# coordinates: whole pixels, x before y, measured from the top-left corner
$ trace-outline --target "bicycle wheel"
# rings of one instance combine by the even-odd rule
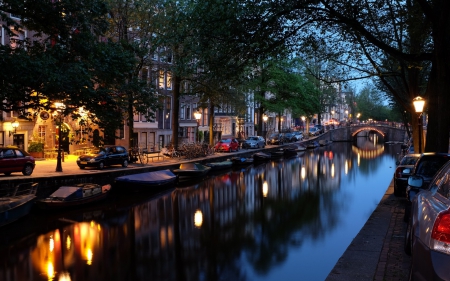
[[[141,164],[145,164],[143,162],[143,156],[141,152],[138,152],[137,157],[138,155],[138,159]]]

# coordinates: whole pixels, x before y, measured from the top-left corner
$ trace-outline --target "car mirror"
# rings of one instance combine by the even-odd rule
[[[423,178],[420,176],[410,176],[408,179],[408,185],[412,187],[421,188],[423,184]]]

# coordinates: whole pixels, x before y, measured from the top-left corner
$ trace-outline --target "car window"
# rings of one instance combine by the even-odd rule
[[[124,153],[124,148],[122,147],[116,147],[116,152],[119,153]]]
[[[431,157],[429,158],[419,162],[419,167],[418,165],[416,174],[428,177],[430,177],[434,176],[439,169],[448,161],[448,158],[444,157]]]
[[[450,199],[450,180],[449,169],[447,169],[441,173],[436,177],[434,181],[430,186],[431,189],[435,187],[438,187],[437,192],[443,196],[449,199]]]
[[[222,139],[221,142],[226,143],[230,143],[231,141],[231,139]]]
[[[415,165],[415,164],[419,158],[420,157],[411,157],[405,156],[401,161],[400,165]]]
[[[8,150],[4,150],[3,153],[3,158],[10,158],[15,157],[15,155],[12,149],[6,149]]]
[[[19,150],[15,150],[15,153],[17,157],[24,157],[24,154]]]

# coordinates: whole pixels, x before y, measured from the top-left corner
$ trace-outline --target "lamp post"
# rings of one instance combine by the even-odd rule
[[[62,112],[65,107],[63,103],[55,103],[55,106],[58,113],[59,126],[58,139],[58,148],[57,161],[56,172],[61,172],[63,171],[62,168],[61,160],[62,156],[61,157],[61,152],[62,146],[61,148],[62,138]]]
[[[263,135],[266,140],[267,134],[267,124],[268,116],[264,114],[262,118],[263,118],[264,126]]]
[[[194,114],[194,116],[197,122],[196,140],[198,142],[199,125],[199,122],[202,116],[202,114],[197,110]]]
[[[306,117],[305,116],[301,116],[302,124],[302,133],[304,133],[305,127],[305,123]]]
[[[422,153],[422,132],[423,128],[422,121],[422,117],[423,109],[425,104],[425,100],[422,97],[418,96],[417,97],[413,99],[413,103],[415,110],[416,113],[418,113],[418,126],[419,140],[418,144],[419,144],[418,148],[418,152],[421,153]]]
[[[9,136],[14,135],[16,134],[17,130],[18,126],[19,128],[19,123],[15,118],[14,122],[11,123],[11,126],[14,130],[14,132],[9,131],[11,132],[9,132]]]

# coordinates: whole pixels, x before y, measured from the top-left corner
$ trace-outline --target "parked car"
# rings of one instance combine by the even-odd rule
[[[271,134],[267,141],[267,144],[271,145],[276,144],[283,144],[284,140],[284,137],[282,133],[275,133]]]
[[[408,184],[406,188],[406,193],[407,203],[405,206],[405,210],[404,219],[406,223],[409,219],[411,208],[411,204],[410,204],[418,192],[422,190],[427,189],[429,184],[437,172],[450,158],[450,153],[436,153],[430,152],[428,153],[423,153],[418,160],[415,165],[412,171],[407,171],[410,169],[406,169],[402,172],[406,173],[410,173],[411,175],[408,179]],[[419,176],[422,180],[422,185],[420,186],[415,185],[411,186],[409,183],[410,179],[418,178]]]
[[[399,161],[393,177],[394,181],[394,195],[398,197],[406,197],[406,193],[407,181],[414,167],[420,156],[420,154],[408,154],[403,156],[401,160]]]
[[[316,136],[320,135],[320,132],[318,128],[316,127],[311,127],[309,130],[309,135],[312,136]]]
[[[293,141],[292,139],[293,142],[298,141],[304,140],[303,139],[304,137],[302,132],[300,131],[295,131],[293,134],[293,139],[292,137]]]
[[[95,167],[102,170],[105,166],[118,165],[122,165],[123,167],[127,167],[129,162],[129,158],[128,151],[124,147],[115,145],[107,145],[91,152],[87,154],[79,156],[76,162],[80,169],[83,169],[87,167]]]
[[[319,134],[321,134],[325,132],[325,129],[323,125],[316,125],[315,128],[318,128],[319,132]]]
[[[284,137],[285,142],[292,142],[296,140],[293,139],[294,135],[293,133],[286,133],[285,132]]]
[[[248,137],[242,144],[242,148],[264,148],[265,146],[265,139],[261,136],[250,136],[252,137]]]
[[[450,162],[447,162],[437,174],[433,178],[427,189],[423,190],[416,195],[412,202],[411,217],[408,224],[405,236],[405,243],[404,248],[406,253],[411,255],[410,280],[450,280],[450,272],[448,268],[450,261]],[[420,188],[425,184],[424,178],[420,176],[413,176],[408,180],[409,185]]]
[[[228,138],[230,139],[222,139],[216,143],[215,147],[215,151],[221,152],[222,151],[232,152],[233,151],[238,151],[239,149],[239,142],[237,139],[233,138]]]
[[[3,173],[8,176],[14,172],[22,172],[22,174],[27,176],[32,174],[35,167],[35,159],[31,156],[24,150],[17,147],[0,147],[0,173]]]

